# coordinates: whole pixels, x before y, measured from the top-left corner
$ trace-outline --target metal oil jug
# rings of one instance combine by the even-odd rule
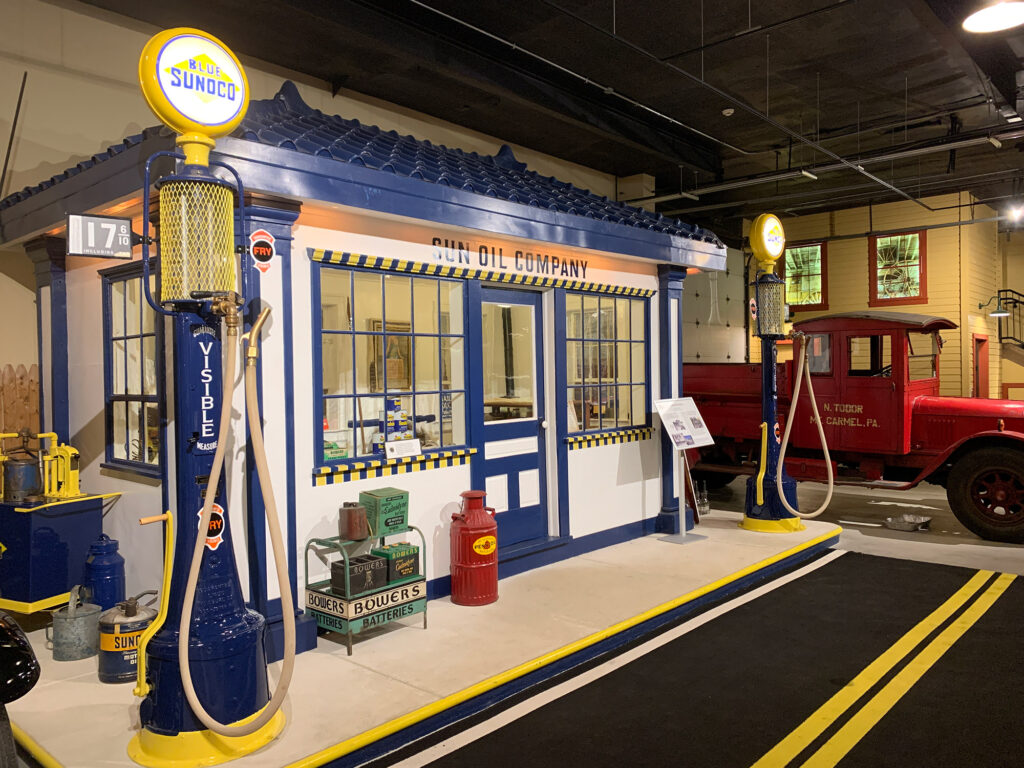
[[[134,682],[137,678],[137,663],[139,642],[143,633],[150,626],[158,611],[149,607],[155,599],[147,605],[139,605],[140,598],[158,593],[154,590],[149,590],[118,603],[110,609],[102,613],[99,619],[100,643],[98,674],[101,681],[105,683]]]
[[[99,649],[99,617],[102,609],[97,605],[81,602],[80,594],[81,586],[76,586],[71,589],[69,605],[52,613],[52,636],[50,627],[46,628],[47,647],[52,649],[54,661],[72,661],[86,658],[96,655]]]

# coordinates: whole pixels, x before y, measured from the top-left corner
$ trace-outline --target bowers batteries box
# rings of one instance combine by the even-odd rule
[[[386,558],[368,554],[348,559],[350,592],[346,587],[345,574],[345,560],[338,560],[331,563],[331,588],[334,593],[344,597],[349,597],[386,586],[388,568]]]
[[[405,579],[419,574],[419,547],[405,542],[398,543],[372,549],[371,554],[386,558],[388,569],[388,583],[401,579]]]

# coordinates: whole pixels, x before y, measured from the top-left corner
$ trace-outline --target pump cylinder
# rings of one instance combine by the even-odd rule
[[[193,293],[223,293],[236,291],[234,227],[234,202],[232,189],[212,176],[202,180],[171,176],[160,182],[160,302],[194,301]]]

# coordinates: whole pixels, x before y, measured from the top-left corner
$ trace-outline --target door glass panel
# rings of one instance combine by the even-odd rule
[[[528,306],[482,303],[484,406],[484,422],[529,418],[535,417],[534,325],[533,308]]]
[[[891,336],[887,335],[878,335],[850,337],[848,340],[849,356],[848,376],[883,377],[891,377],[892,361]]]

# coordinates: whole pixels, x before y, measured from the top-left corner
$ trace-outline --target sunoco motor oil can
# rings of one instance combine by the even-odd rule
[[[137,604],[139,599],[147,595],[156,595],[156,590],[150,590],[119,603],[102,614],[99,619],[100,637],[99,664],[98,673],[100,681],[107,683],[119,683],[135,681],[137,676],[137,660],[139,641],[146,628],[150,625],[157,614],[155,609]]]

